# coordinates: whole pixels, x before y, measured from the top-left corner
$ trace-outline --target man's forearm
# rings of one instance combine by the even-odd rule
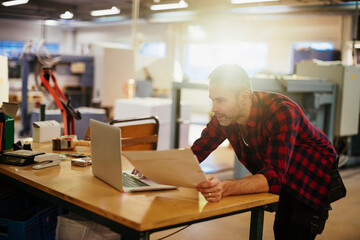
[[[267,192],[269,191],[269,186],[267,180],[264,175],[260,174],[256,174],[256,175],[247,176],[247,177],[240,179],[223,181],[223,196],[239,195],[244,194]]]

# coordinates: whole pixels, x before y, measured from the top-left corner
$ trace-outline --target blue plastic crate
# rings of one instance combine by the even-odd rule
[[[37,239],[46,240],[55,239],[55,233],[57,222],[57,217],[61,209],[56,206],[50,206],[46,207],[42,206],[36,206],[33,210],[12,218],[0,218],[0,227],[1,231],[0,235],[0,239],[28,240],[33,239]]]
[[[34,207],[34,205],[22,194],[18,192],[14,192],[12,193],[6,194],[6,195],[0,198],[0,218],[10,218],[14,217],[19,216],[25,212],[29,211],[30,209]]]

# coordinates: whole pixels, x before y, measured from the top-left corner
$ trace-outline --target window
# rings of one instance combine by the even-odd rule
[[[8,57],[17,57],[21,52],[23,48],[24,44],[24,42],[18,41],[0,41],[0,53],[1,55],[5,54]]]
[[[140,54],[144,56],[157,57],[166,57],[166,46],[165,42],[145,42],[140,50]]]
[[[184,72],[186,76],[190,81],[201,82],[205,81],[212,70],[219,65],[225,63],[236,63],[243,67],[247,72],[251,76],[266,68],[267,62],[268,45],[266,43],[240,42],[242,43],[230,44],[187,44],[185,50],[185,55]]]
[[[0,40],[0,53],[1,55],[4,54],[8,57],[19,57],[22,51],[25,44],[25,42],[21,41],[8,41]],[[50,54],[51,53],[58,53],[59,51],[60,45],[57,43],[45,43],[44,45]],[[37,51],[36,50],[36,44],[34,44],[34,46],[32,49],[33,52]]]
[[[331,42],[298,42],[293,44],[293,49],[308,49],[310,48],[314,50],[321,51],[334,50],[334,44]]]
[[[59,53],[60,48],[59,44],[55,43],[45,43],[44,45],[50,54],[51,53]]]
[[[292,71],[297,63],[301,62],[303,60],[310,60],[315,59],[325,61],[329,61],[340,60],[340,51],[338,51],[334,50],[334,44],[331,42],[298,42],[292,44],[292,54],[291,65],[292,69],[289,69]]]

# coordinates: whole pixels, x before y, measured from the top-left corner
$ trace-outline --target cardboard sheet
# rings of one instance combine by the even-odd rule
[[[136,169],[149,179],[160,184],[171,185],[181,187],[195,188],[200,183],[206,181],[207,179],[191,149],[176,149],[174,150],[150,151],[125,151],[122,153]]]

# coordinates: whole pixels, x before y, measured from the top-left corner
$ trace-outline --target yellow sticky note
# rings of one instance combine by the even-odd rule
[[[356,79],[357,75],[356,77],[356,74],[352,74],[351,77],[352,79]]]

